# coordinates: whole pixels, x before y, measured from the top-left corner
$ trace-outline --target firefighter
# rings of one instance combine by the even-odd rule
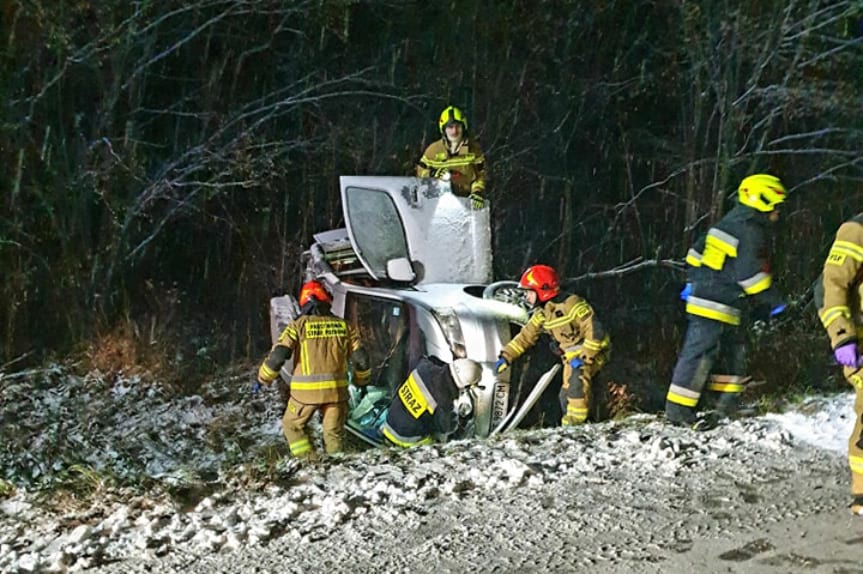
[[[592,379],[607,362],[610,351],[610,339],[587,302],[577,295],[561,293],[558,273],[551,267],[544,265],[535,265],[527,269],[520,278],[519,285],[524,291],[528,305],[532,308],[539,306],[517,336],[508,343],[501,352],[495,368],[498,373],[502,372],[529,348],[533,346],[543,332],[548,332],[560,347],[563,364],[563,383],[559,397],[563,414],[561,422],[563,426],[582,424],[587,420],[591,396],[590,387]]]
[[[355,331],[342,319],[332,314],[330,309],[331,297],[319,281],[309,281],[302,286],[299,299],[302,314],[287,325],[258,371],[258,384],[268,385],[276,379],[283,364],[293,356],[294,366],[290,386],[290,396],[283,418],[283,430],[293,456],[313,460],[317,457],[306,429],[307,424],[316,411],[321,411],[324,446],[328,454],[341,452],[343,430],[348,412],[348,360],[354,364],[354,383],[360,386],[367,384],[370,374],[367,354],[362,347]]]
[[[450,180],[454,194],[464,197],[469,197],[473,209],[482,209],[485,205],[486,172],[484,155],[477,142],[468,138],[468,123],[465,114],[458,107],[448,106],[441,114],[438,122],[441,138],[428,146],[416,166],[416,176],[421,177],[431,177]]]
[[[785,188],[778,178],[767,174],[754,174],[743,179],[738,188],[738,204],[696,241],[686,256],[688,282],[680,297],[687,302],[688,327],[666,399],[665,415],[669,422],[705,430],[715,425],[715,418],[696,419],[696,409],[705,390],[715,392],[717,412],[721,415],[733,415],[749,378],[745,376],[746,354],[744,334],[740,328],[742,300],[752,296],[754,307],[769,319],[784,311],[785,305],[772,280],[765,251],[765,236],[769,225],[779,220],[777,208],[786,198]]]
[[[380,430],[386,439],[394,445],[405,448],[430,444],[437,438],[443,438],[456,430],[459,414],[466,417],[473,410],[469,388],[477,384],[481,377],[481,367],[471,359],[459,358],[448,364],[435,357],[422,357],[417,366],[398,389],[390,405],[386,419]]]
[[[845,378],[855,389],[855,423],[849,442],[848,458],[851,474],[852,513],[863,516],[863,359],[860,352],[859,342],[863,334],[863,311],[861,305],[861,296],[863,260],[863,213],[840,225],[824,265],[822,279],[815,289],[815,302],[819,311],[819,317],[828,334],[835,359],[843,368]]]

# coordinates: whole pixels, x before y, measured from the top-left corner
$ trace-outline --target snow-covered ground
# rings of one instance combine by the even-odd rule
[[[522,431],[486,441],[460,441],[413,450],[366,450],[303,467],[285,455],[276,392],[249,395],[247,377],[211,382],[193,396],[178,396],[134,378],[107,381],[98,375],[78,377],[60,369],[0,377],[0,475],[16,489],[0,501],[0,572],[68,571],[141,572],[348,571],[574,571],[691,572],[693,563],[702,571],[808,571],[859,572],[850,558],[863,538],[863,526],[848,515],[846,447],[853,420],[853,394],[812,398],[790,412],[736,421],[704,433],[669,427],[650,414],[576,428]],[[71,494],[46,500],[37,490],[38,485],[64,485]],[[830,547],[830,562],[817,555]],[[818,550],[803,551],[815,540]]]

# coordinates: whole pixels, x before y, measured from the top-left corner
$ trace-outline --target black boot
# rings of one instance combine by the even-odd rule
[[[715,411],[709,411],[701,414],[696,422],[692,426],[693,430],[701,432],[711,430],[719,426],[722,416],[721,414]]]
[[[668,401],[666,402],[665,413],[666,419],[671,425],[678,426],[690,427],[697,421],[695,410],[692,408]]]
[[[733,393],[723,392],[718,398],[716,402],[716,409],[720,415],[729,417],[734,419],[738,409],[740,397],[740,393]]]

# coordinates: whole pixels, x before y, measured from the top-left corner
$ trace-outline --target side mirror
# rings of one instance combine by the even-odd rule
[[[412,282],[416,277],[412,264],[408,258],[398,258],[387,260],[386,270],[388,278],[394,281],[403,282]]]

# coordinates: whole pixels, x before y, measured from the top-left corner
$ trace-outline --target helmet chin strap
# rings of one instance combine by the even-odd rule
[[[311,297],[300,310],[300,315],[315,315],[324,314],[329,308],[329,304],[319,300],[315,297]]]

